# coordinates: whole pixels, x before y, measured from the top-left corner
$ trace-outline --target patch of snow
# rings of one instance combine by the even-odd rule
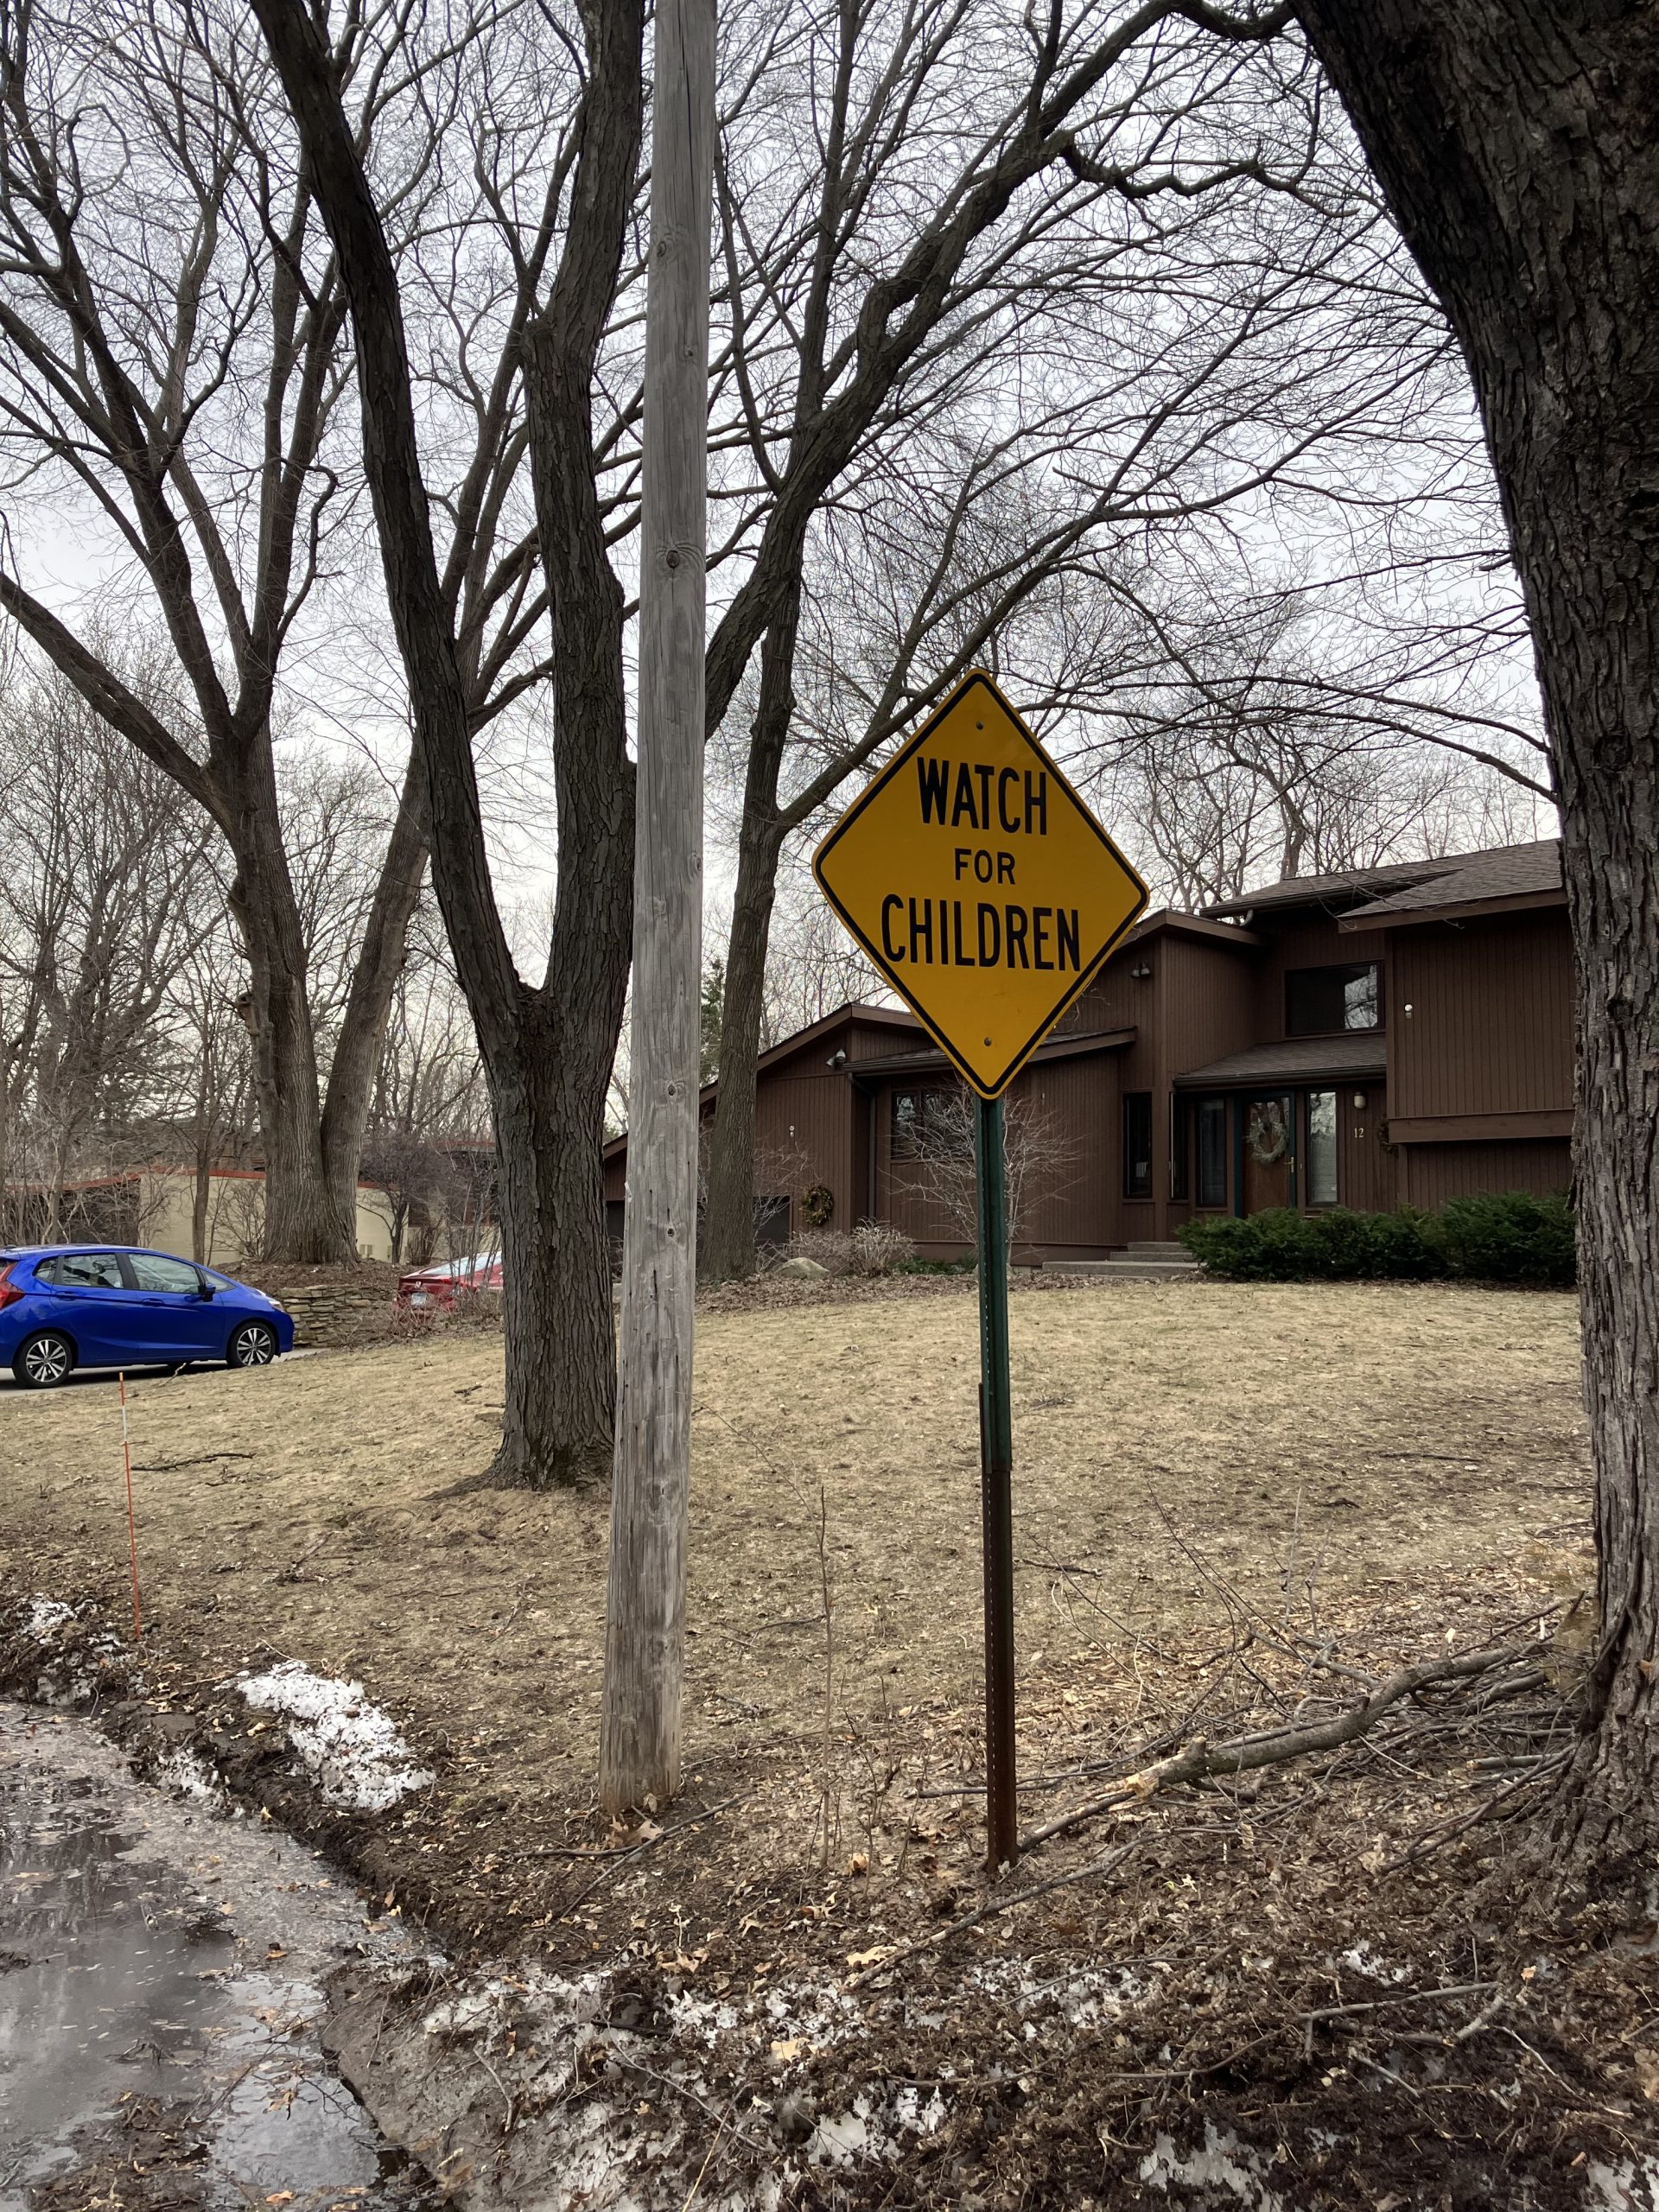
[[[155,1778],[163,1786],[188,1799],[216,1809],[222,1809],[226,1797],[222,1783],[212,1766],[195,1751],[186,1746],[174,1750],[157,1764]]]
[[[55,1640],[64,1627],[75,1618],[73,1608],[66,1603],[37,1593],[30,1598],[22,1624],[22,1633],[39,1644],[48,1644]]]
[[[1659,2204],[1659,2157],[1649,2154],[1639,2164],[1627,2159],[1613,2168],[1599,2161],[1591,2161],[1586,2170],[1591,2204],[1599,2212],[1653,2212]]]
[[[1376,1982],[1399,1984],[1411,1978],[1412,1967],[1391,1966],[1375,1951],[1369,1942],[1362,1941],[1358,1945],[1339,1955],[1339,1963]]]
[[[1167,2195],[1173,2183],[1187,2189],[1221,2188],[1256,2212],[1284,2212],[1284,2200],[1268,2185],[1256,2157],[1230,2130],[1218,2132],[1212,2121],[1205,2120],[1204,2148],[1178,2156],[1171,2135],[1160,2131],[1151,2152],[1141,2161],[1138,2176],[1143,2183]]]
[[[391,1719],[366,1699],[361,1683],[315,1675],[300,1662],[288,1661],[262,1674],[237,1676],[236,1686],[250,1707],[277,1713],[287,1720],[289,1739],[299,1759],[318,1783],[325,1802],[367,1812],[384,1812],[435,1780],[430,1771],[420,1767]]]
[[[806,2154],[810,2161],[847,2167],[871,2151],[868,2104],[860,2097],[848,2113],[820,2120],[809,2140]]]

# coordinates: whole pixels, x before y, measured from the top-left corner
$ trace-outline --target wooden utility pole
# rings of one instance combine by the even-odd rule
[[[716,0],[657,0],[644,407],[635,892],[629,1138],[601,1772],[601,1802],[615,1815],[678,1789],[696,1256],[704,719],[707,358]]]

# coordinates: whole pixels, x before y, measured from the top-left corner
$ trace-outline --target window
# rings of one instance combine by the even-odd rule
[[[1338,1135],[1337,1094],[1332,1090],[1310,1091],[1306,1100],[1307,1133],[1306,1151],[1306,1201],[1310,1206],[1334,1205],[1338,1199]]]
[[[200,1296],[202,1284],[194,1266],[176,1258],[156,1255],[135,1253],[129,1255],[138,1291]]]
[[[1124,1196],[1134,1200],[1152,1198],[1152,1093],[1135,1092],[1123,1095],[1124,1169]]]
[[[1173,1201],[1185,1201],[1188,1197],[1189,1183],[1190,1111],[1188,1103],[1179,1093],[1172,1092],[1170,1099],[1170,1141],[1169,1195]]]
[[[35,1271],[36,1280],[61,1287],[124,1290],[125,1287],[118,1256],[112,1253],[71,1253],[37,1262]]]
[[[921,1099],[916,1093],[894,1092],[892,1101],[891,1149],[893,1159],[918,1157],[921,1151]]]
[[[1221,1097],[1200,1099],[1197,1109],[1197,1204],[1207,1207],[1224,1207],[1227,1199],[1226,1102]]]
[[[1286,1033],[1292,1036],[1376,1029],[1382,1023],[1379,966],[1375,963],[1340,965],[1288,971],[1286,976]]]
[[[899,1160],[963,1158],[970,1155],[973,1148],[973,1121],[970,1106],[961,1093],[936,1090],[898,1091],[893,1095],[891,1117],[892,1158]]]

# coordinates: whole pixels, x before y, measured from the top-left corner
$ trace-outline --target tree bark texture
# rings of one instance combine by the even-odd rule
[[[1649,1879],[1659,1831],[1659,1735],[1651,1672],[1659,1652],[1659,1229],[1655,1155],[1659,1090],[1659,22],[1649,10],[1545,0],[1298,0],[1300,19],[1350,113],[1402,232],[1448,315],[1472,375],[1529,613],[1562,816],[1564,872],[1579,976],[1579,1061],[1575,1163],[1586,1393],[1595,1470],[1600,1638],[1583,1746],[1555,1840],[1564,1865],[1592,1889]]]
[[[784,831],[777,806],[780,772],[795,702],[791,677],[801,596],[798,566],[793,592],[785,601],[763,645],[760,700],[751,734],[739,842],[739,862],[727,957],[719,1050],[719,1081],[710,1148],[708,1194],[700,1252],[700,1272],[710,1281],[747,1278],[755,1273],[756,1081],[771,919]]]
[[[632,784],[623,744],[620,596],[606,556],[594,496],[589,423],[594,359],[617,281],[639,146],[643,14],[637,0],[609,0],[587,12],[589,72],[564,253],[544,310],[526,329],[524,361],[542,550],[555,608],[558,900],[546,979],[536,987],[518,976],[494,898],[472,752],[471,702],[455,632],[454,604],[439,575],[415,423],[410,372],[396,270],[321,37],[302,0],[254,0],[257,14],[301,133],[352,308],[365,454],[388,594],[416,719],[416,753],[424,768],[435,889],[480,1047],[495,1122],[504,1268],[506,1380],[503,1441],[490,1478],[503,1485],[539,1487],[603,1475],[611,1452],[614,1357],[600,1146],[603,1103],[626,984]]]
[[[554,760],[557,824],[556,905],[546,974],[536,1007],[524,1090],[536,1112],[536,1238],[521,1290],[536,1306],[516,1317],[519,1341],[536,1353],[509,1362],[507,1423],[496,1473],[503,1482],[602,1479],[611,1466],[615,1414],[615,1340],[601,1144],[605,1104],[626,995],[633,925],[634,772],[627,756],[623,647],[626,601],[608,557],[593,462],[592,402],[595,365],[619,277],[643,133],[643,11],[636,0],[611,0],[588,17],[590,62],[586,122],[564,250],[544,308],[525,329],[524,377],[532,481],[554,639]],[[512,1270],[506,1288],[508,1328],[514,1328]]]
[[[715,123],[716,0],[657,0],[642,462],[639,691],[629,1141],[600,1784],[601,1802],[614,1814],[676,1794],[679,1779],[696,1247],[706,597],[709,251]]]

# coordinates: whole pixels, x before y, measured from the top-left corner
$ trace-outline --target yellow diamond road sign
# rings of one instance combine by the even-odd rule
[[[982,1096],[997,1097],[1147,906],[1148,891],[989,677],[975,671],[913,735],[857,798],[816,850],[812,869],[825,896],[864,951]]]

